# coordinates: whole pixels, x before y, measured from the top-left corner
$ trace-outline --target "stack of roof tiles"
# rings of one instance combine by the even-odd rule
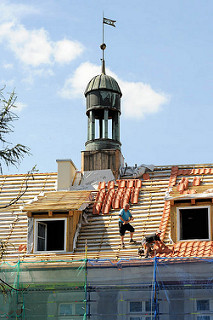
[[[141,180],[130,179],[128,180],[117,180],[117,185],[115,188],[115,182],[110,180],[106,186],[106,182],[100,182],[98,187],[98,191],[93,208],[93,213],[98,215],[101,211],[104,214],[108,214],[111,209],[117,209],[122,208],[129,203],[134,204],[138,203],[139,193],[141,186]]]

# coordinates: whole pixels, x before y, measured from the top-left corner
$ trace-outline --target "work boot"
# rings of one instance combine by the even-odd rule
[[[130,239],[130,243],[135,244],[136,244],[136,241],[132,239]]]

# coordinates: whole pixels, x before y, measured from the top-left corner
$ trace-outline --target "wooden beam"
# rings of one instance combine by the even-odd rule
[[[51,211],[49,211],[48,214],[48,216],[52,217],[53,216],[53,212]]]
[[[69,215],[70,217],[73,216],[73,211],[69,211]]]
[[[195,199],[191,199],[191,204],[194,205],[196,204],[196,200]]]

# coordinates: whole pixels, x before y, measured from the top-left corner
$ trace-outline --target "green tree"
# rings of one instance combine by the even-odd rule
[[[5,87],[0,90],[0,170],[2,174],[2,165],[5,164],[8,168],[11,164],[17,166],[24,157],[26,155],[30,155],[30,149],[24,145],[19,143],[15,145],[9,142],[7,138],[9,134],[14,132],[14,121],[18,120],[19,118],[14,111],[16,107],[15,104],[17,97],[14,91],[9,94],[9,99],[5,98],[4,93]]]

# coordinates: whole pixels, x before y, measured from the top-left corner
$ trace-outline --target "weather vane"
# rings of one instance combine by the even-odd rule
[[[100,46],[101,49],[103,53],[102,57],[101,61],[102,59],[102,74],[105,74],[105,66],[104,53],[105,48],[106,50],[106,45],[104,41],[104,24],[107,24],[111,26],[116,27],[115,24],[116,20],[112,20],[104,17],[104,14],[103,17],[103,32],[102,37],[103,35],[103,41],[101,45]]]

